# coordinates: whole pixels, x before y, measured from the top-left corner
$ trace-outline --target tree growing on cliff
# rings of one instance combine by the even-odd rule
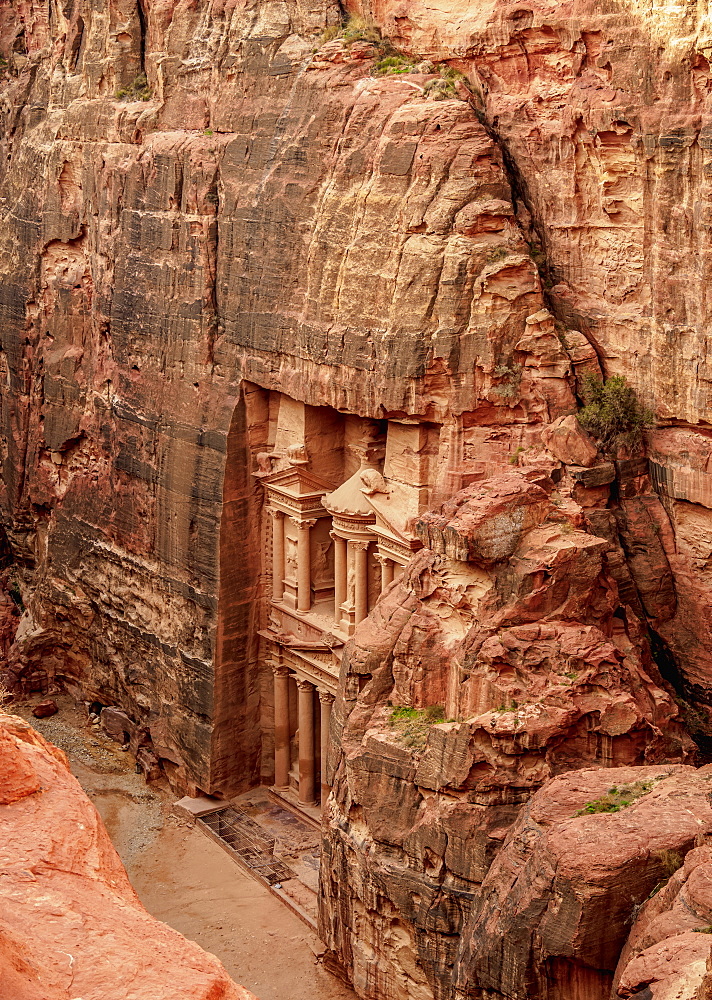
[[[639,402],[634,391],[623,376],[613,376],[603,382],[591,374],[584,377],[583,392],[584,405],[578,414],[579,423],[597,440],[604,451],[610,454],[623,446],[632,449],[640,445],[643,429],[654,424],[654,413]]]

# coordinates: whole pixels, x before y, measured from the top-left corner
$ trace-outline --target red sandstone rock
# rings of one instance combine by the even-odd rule
[[[642,473],[613,480],[613,467],[583,469],[548,524],[526,533],[531,504],[491,500],[504,536],[454,510],[433,523],[433,542],[452,555],[469,529],[484,566],[506,553],[513,561],[482,573],[419,556],[350,648],[339,727],[350,709],[338,779],[333,869],[361,892],[349,924],[347,903],[333,915],[332,938],[366,996],[428,995],[446,974],[460,915],[525,795],[550,773],[577,764],[685,757],[687,746],[647,651],[646,628],[651,624],[689,689],[709,700],[712,621],[712,507],[706,488],[710,420],[707,179],[710,74],[707,17],[689,5],[601,5],[585,0],[568,3],[358,3],[407,51],[465,70],[475,94],[457,83],[458,100],[429,101],[421,95],[436,73],[373,78],[376,49],[369,41],[319,43],[319,33],[341,14],[334,3],[219,8],[161,0],[101,10],[83,0],[66,6],[19,0],[0,9],[0,193],[2,508],[28,603],[13,647],[15,617],[6,605],[0,630],[15,687],[34,690],[55,675],[94,700],[110,692],[180,778],[223,793],[270,776],[269,686],[255,637],[267,610],[260,603],[264,530],[251,476],[253,455],[266,454],[276,392],[309,405],[329,434],[329,413],[415,420],[428,429],[418,512],[517,464],[553,468],[542,447],[547,425],[576,407],[568,372],[623,372],[664,419],[691,424],[651,435],[652,479],[667,505],[657,504]],[[421,760],[385,726],[385,702],[393,692],[421,708],[436,701],[479,716],[434,727]],[[122,100],[143,69],[148,78],[147,101]],[[387,847],[368,858],[363,814]],[[444,900],[440,871],[460,877],[458,897]]]
[[[250,1000],[252,995],[232,982],[218,961],[143,910],[98,815],[63,762],[62,755],[20,720],[0,715],[0,959],[1,994],[9,1000],[67,1000],[68,996],[96,1000],[110,996],[114,1000],[138,996],[143,1000],[193,1000]]]
[[[665,857],[668,867],[655,895],[643,904],[636,918],[618,963],[614,981],[614,994],[621,997],[633,996],[647,987],[655,1000],[705,997],[703,989],[712,946],[708,933],[712,922],[712,850],[708,847],[699,847],[690,851],[683,860],[680,854],[670,851]]]
[[[122,744],[130,742],[135,729],[135,725],[125,712],[114,707],[104,707],[100,713],[100,724],[105,733],[115,741]]]
[[[594,442],[582,427],[575,416],[566,416],[560,418],[542,430],[542,439],[546,447],[561,461],[567,464],[579,466],[591,466],[595,461],[598,453]]]
[[[380,980],[369,975],[368,948],[378,948],[380,968],[413,991],[427,988],[412,972],[415,965],[452,991],[449,967],[463,960],[458,942],[469,916],[477,912],[478,889],[524,799],[554,775],[589,764],[602,767],[590,780],[612,784],[632,764],[687,761],[693,748],[681,725],[678,708],[659,677],[635,614],[620,603],[618,588],[607,567],[610,542],[582,530],[583,512],[561,487],[533,496],[525,475],[511,475],[505,492],[495,479],[492,498],[485,487],[471,488],[421,520],[442,550],[421,549],[408,565],[401,584],[386,592],[344,651],[343,700],[334,709],[334,786],[322,871],[321,934],[366,997],[378,997]],[[542,519],[516,537],[512,554],[484,569],[479,558],[480,533],[505,494],[510,519],[517,510],[514,482],[519,479],[523,510]],[[393,705],[421,709],[441,704],[443,720],[407,730],[392,721]],[[491,988],[501,969],[486,982],[467,970],[459,986],[464,995],[480,998],[479,986]],[[398,912],[401,932],[395,944],[388,936],[390,913]],[[604,977],[593,984],[609,983],[622,940]],[[597,930],[586,930],[586,948],[594,947]],[[510,996],[525,997],[527,986],[520,984]],[[458,561],[455,555],[473,553],[474,561]]]
[[[550,506],[547,495],[543,490],[520,475],[511,475],[488,480],[485,486],[472,486],[444,504],[440,512],[427,512],[418,522],[417,529],[422,541],[435,552],[446,554],[453,559],[465,562],[470,560],[487,564],[499,562],[512,554],[524,533],[542,521]]]
[[[469,996],[527,997],[531,1000],[574,1000],[609,995],[619,954],[628,936],[631,915],[661,880],[668,876],[673,856],[679,863],[700,839],[712,833],[712,811],[709,798],[710,768],[668,767],[580,771],[555,778],[532,798],[517,820],[483,884],[480,898],[464,935],[464,946],[458,968],[458,982]],[[665,980],[675,980],[681,997],[694,998],[694,990],[701,980],[712,941],[705,935],[681,934],[658,944],[627,964],[618,985],[618,996],[629,996],[652,982],[661,986],[652,996],[668,996],[661,987]],[[611,787],[632,789],[631,804],[615,812],[578,815],[587,805],[604,799]]]
[[[17,742],[9,732],[3,729],[0,733],[0,804],[5,805],[15,802],[38,791],[41,787],[38,775],[30,760],[22,752]]]
[[[58,707],[55,701],[51,700],[49,700],[36,704],[32,711],[33,716],[40,718],[45,718],[53,715],[58,712]]]

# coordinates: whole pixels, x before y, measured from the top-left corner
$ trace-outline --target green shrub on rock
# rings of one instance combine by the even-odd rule
[[[128,87],[120,89],[115,93],[115,99],[119,101],[133,102],[150,100],[152,96],[146,75],[142,73],[137,76]]]
[[[654,424],[654,413],[639,402],[634,391],[623,376],[612,376],[604,382],[590,374],[584,377],[583,389],[584,405],[578,414],[579,423],[598,441],[604,451],[613,452],[622,446],[633,448],[641,443],[643,429]]]

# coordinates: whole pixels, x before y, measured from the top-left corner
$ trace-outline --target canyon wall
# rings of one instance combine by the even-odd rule
[[[613,983],[633,996],[641,982],[639,958],[664,940],[614,934],[603,957],[570,942],[539,956],[552,975],[536,981],[529,949],[540,930],[536,919],[522,927],[521,962],[496,983],[499,930],[487,908],[536,798],[581,766],[639,768],[670,781],[710,755],[710,400],[706,345],[708,324],[710,28],[705,8],[669,1],[644,10],[625,2],[348,3],[368,23],[344,32],[338,5],[325,2],[14,1],[0,9],[0,420],[3,448],[0,506],[22,613],[4,673],[12,689],[57,679],[91,702],[122,705],[176,785],[226,795],[271,777],[271,672],[259,655],[272,557],[258,474],[281,432],[271,400],[276,394],[301,408],[303,427],[331,427],[337,415],[428,426],[426,500],[414,524],[423,546],[347,645],[334,721],[322,887],[322,935],[363,997],[603,996]],[[624,374],[658,419],[641,449],[605,456],[573,419],[586,373]],[[410,61],[408,73],[373,73],[388,49],[378,33]],[[686,834],[653,847],[680,856],[703,846]],[[588,799],[558,816],[594,834],[601,817],[571,818]],[[665,866],[653,860],[640,884],[647,895]],[[623,923],[645,899],[630,896]]]
[[[259,686],[254,637],[259,620],[261,542],[253,470],[268,433],[250,384],[279,390],[308,404],[372,417],[420,417],[442,424],[438,493],[443,496],[529,443],[527,425],[553,419],[576,405],[566,378],[569,364],[544,304],[539,274],[512,211],[511,190],[498,148],[465,100],[427,101],[420,96],[427,79],[372,78],[375,46],[336,40],[318,48],[321,29],[338,19],[335,7],[109,6],[105,11],[17,4],[5,11],[3,81],[2,266],[4,521],[24,588],[26,611],[11,658],[11,683],[40,667],[101,703],[118,703],[149,726],[157,754],[205,790],[226,792],[252,783],[259,772]],[[142,68],[149,82],[136,91]]]

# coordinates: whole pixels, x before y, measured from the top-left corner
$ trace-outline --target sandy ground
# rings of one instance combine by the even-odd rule
[[[132,757],[97,730],[86,725],[70,697],[56,697],[61,713],[44,721],[32,718],[30,705],[10,705],[7,709],[28,719],[42,734],[66,752],[76,777],[99,811],[138,894],[149,912],[217,956],[236,981],[255,993],[260,1000],[355,1000],[355,994],[323,968],[317,957],[323,947],[313,933],[258,882],[250,877],[201,831],[171,813],[173,798],[167,790],[146,784],[134,770]]]

